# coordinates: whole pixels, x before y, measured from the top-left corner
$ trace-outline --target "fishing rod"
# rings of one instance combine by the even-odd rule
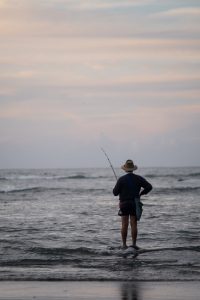
[[[117,181],[117,176],[111,162],[107,154],[103,148],[101,147],[102,152],[103,152],[107,159],[113,172],[116,179]]]

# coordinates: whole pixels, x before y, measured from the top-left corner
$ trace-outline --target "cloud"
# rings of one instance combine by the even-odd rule
[[[85,1],[79,0],[60,0],[54,1],[56,0],[52,0],[50,1],[43,1],[43,5],[53,7],[58,9],[61,8],[76,10],[86,11],[101,10],[115,9],[130,8],[137,6],[143,6],[151,4],[155,2],[155,0],[140,0],[128,1],[110,0],[83,0]]]
[[[176,37],[182,38],[186,36],[196,38],[198,34],[197,23],[197,19],[191,19],[188,28],[185,26],[179,26],[180,19],[178,15],[182,13],[181,9],[173,9],[158,13],[157,12],[161,6],[158,1],[106,1],[102,0],[82,1],[71,0],[55,1],[31,1],[8,1],[3,1],[0,13],[0,31],[1,35],[8,36],[30,37],[34,38],[39,37],[85,37],[146,37],[156,37],[160,38],[165,36],[165,38]],[[176,24],[172,23],[166,24],[162,14],[167,15],[177,15]],[[188,8],[188,14],[195,14],[193,8]],[[161,19],[159,16],[161,13]]]
[[[200,17],[200,8],[198,7],[178,7],[180,8],[171,9],[154,14],[160,17],[165,17],[163,16],[172,17],[185,17],[183,18],[190,17]]]
[[[145,17],[141,16],[142,20],[142,26],[140,26],[141,21],[133,10],[133,15],[127,16],[121,12],[118,14],[109,13],[109,8],[123,5],[127,5],[131,6],[139,3],[138,1],[134,2],[104,1],[54,1],[22,1],[23,2],[17,1],[8,1],[3,7],[0,12],[0,33],[3,35],[33,36],[31,37],[42,36],[65,36],[72,37],[76,36],[80,37],[93,36],[93,37],[102,36],[129,36],[134,34],[142,33],[146,27],[148,22]],[[96,9],[97,14],[90,11],[92,9]],[[108,10],[108,14],[104,12]],[[105,9],[102,11],[102,6]]]
[[[56,143],[62,147],[63,140],[67,140],[66,149],[70,147],[78,152],[83,143],[88,152],[94,140],[96,144],[104,143],[118,149],[119,156],[126,149],[131,137],[138,154],[143,153],[150,145],[154,146],[159,144],[162,151],[161,139],[178,141],[182,130],[187,133],[187,138],[196,141],[198,136],[199,110],[200,50],[199,33],[199,8],[186,7],[176,1],[140,1],[68,0],[9,0],[0,2],[0,29],[1,37],[0,60],[0,98],[1,146],[8,149],[23,149],[28,141],[31,145],[29,149],[40,144],[47,152],[46,138],[50,149]]]
[[[67,121],[71,120],[75,122],[77,122],[79,118],[78,115],[74,114],[69,111],[66,106],[64,107],[60,105],[59,104],[58,106],[56,102],[49,103],[51,102],[41,101],[41,104],[37,101],[31,100],[33,101],[21,101],[9,103],[6,103],[1,105],[0,117],[2,119],[11,119],[9,120],[15,119],[32,120],[35,122],[44,120],[47,121],[54,121],[65,120]]]
[[[200,104],[180,104],[173,105],[165,103],[165,106],[161,102],[155,106],[151,103],[144,106],[140,106],[133,101],[120,108],[121,103],[119,101],[113,108],[113,102],[108,102],[106,101],[102,103],[94,101],[87,105],[79,107],[74,104],[69,102],[45,101],[33,101],[19,101],[16,103],[5,103],[1,108],[0,116],[1,120],[23,120],[27,122],[27,124],[47,124],[48,131],[53,127],[58,127],[61,131],[63,130],[59,127],[64,125],[70,126],[70,135],[76,135],[81,136],[87,139],[86,136],[91,137],[98,136],[101,132],[105,132],[109,135],[116,138],[121,134],[127,139],[126,128],[128,127],[129,131],[133,131],[138,138],[142,135],[144,138],[150,134],[153,136],[173,130],[182,127],[184,123],[190,122],[200,114]]]
[[[0,77],[2,81],[2,88],[11,84],[20,88],[31,87],[49,86],[54,87],[75,87],[79,88],[84,87],[88,88],[97,87],[115,87],[119,91],[118,86],[129,90],[132,84],[132,89],[136,89],[141,88],[141,85],[137,88],[136,84],[148,84],[158,83],[167,84],[171,82],[174,86],[176,82],[183,83],[189,82],[184,86],[189,86],[194,80],[194,84],[200,77],[200,73],[196,63],[200,58],[200,41],[190,40],[181,41],[177,40],[141,39],[130,39],[126,38],[110,39],[106,38],[100,39],[86,38],[88,39],[78,39],[50,38],[44,39],[38,38],[36,43],[35,39],[13,40],[6,40],[5,37],[2,41],[0,60],[1,68]]]
[[[145,139],[149,136],[155,136],[176,130],[179,128],[183,128],[187,125],[186,118],[188,122],[192,122],[192,119],[199,116],[200,112],[200,104],[194,105],[186,105],[168,106],[162,107],[162,105],[156,107],[152,107],[147,105],[144,107],[136,107],[131,109],[127,112],[110,113],[105,117],[104,122],[105,130],[107,127],[107,134],[110,130],[110,135],[114,127],[116,130],[112,136],[118,137],[118,134],[121,134],[127,138],[126,128],[129,128],[128,133],[133,132],[138,138],[143,136],[143,139]],[[110,126],[107,126],[109,122]]]

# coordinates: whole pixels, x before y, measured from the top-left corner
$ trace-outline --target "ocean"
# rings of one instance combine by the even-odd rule
[[[120,228],[121,221],[118,215],[118,198],[113,196],[112,191],[115,184],[115,179],[111,169],[107,168],[87,169],[18,169],[0,170],[0,280],[58,280],[75,281],[79,280],[156,281],[195,281],[200,279],[199,205],[200,185],[200,167],[185,168],[142,168],[135,172],[145,177],[153,186],[153,190],[146,196],[142,197],[143,205],[143,214],[138,226],[138,245],[148,251],[134,257],[122,257],[120,247],[121,243]],[[119,177],[123,174],[123,170],[115,169]],[[127,244],[131,244],[130,231]]]

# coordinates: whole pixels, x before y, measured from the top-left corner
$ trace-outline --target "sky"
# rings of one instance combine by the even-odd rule
[[[200,166],[200,18],[200,1],[191,0],[84,0],[0,0],[0,168],[53,168],[106,167],[108,163],[100,148],[104,147],[114,166],[121,166],[128,159],[132,159],[139,166],[145,167]]]

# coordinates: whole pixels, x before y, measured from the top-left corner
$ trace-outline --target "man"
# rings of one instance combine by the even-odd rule
[[[119,194],[119,207],[120,209],[118,214],[121,216],[121,233],[123,248],[126,249],[127,245],[126,243],[128,230],[129,220],[130,218],[131,232],[133,246],[136,250],[140,248],[136,245],[137,235],[137,226],[136,211],[135,198],[138,198],[148,193],[152,190],[152,185],[148,182],[142,177],[133,173],[137,169],[137,165],[134,165],[133,161],[129,159],[125,164],[121,167],[127,174],[119,178],[113,190],[113,195],[118,196]]]

